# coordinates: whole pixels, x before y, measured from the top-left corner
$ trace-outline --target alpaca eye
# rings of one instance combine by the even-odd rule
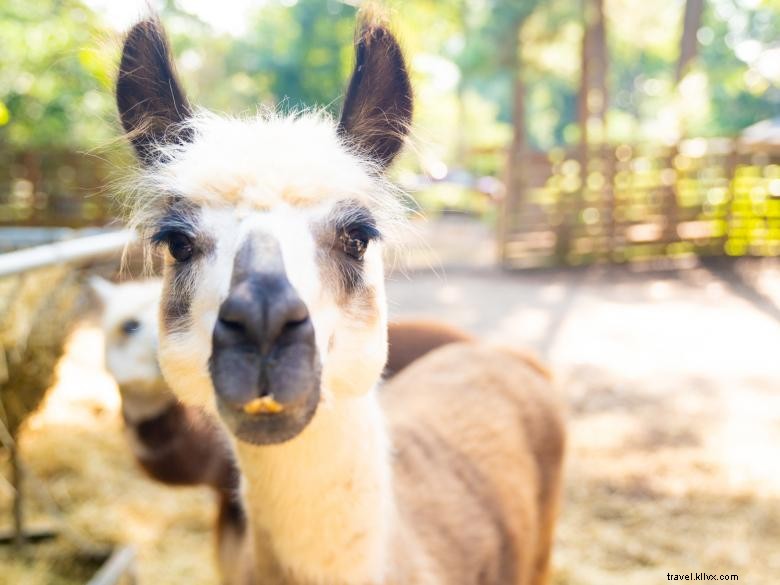
[[[172,257],[179,262],[185,262],[191,258],[193,254],[193,245],[191,239],[186,235],[179,233],[173,233],[167,238],[167,243],[169,251]]]
[[[131,335],[136,332],[141,328],[141,324],[138,320],[134,319],[128,319],[121,324],[121,331],[126,335]]]
[[[363,257],[368,246],[369,238],[360,229],[353,229],[351,230],[343,230],[339,238],[343,251],[349,256],[357,260],[361,260]]]

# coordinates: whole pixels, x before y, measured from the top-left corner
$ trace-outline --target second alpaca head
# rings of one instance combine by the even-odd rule
[[[105,365],[121,389],[140,394],[158,394],[163,391],[167,393],[157,359],[158,337],[158,311],[161,281],[153,280],[115,284],[96,275],[90,279],[90,286],[101,307],[100,323],[105,339]]]

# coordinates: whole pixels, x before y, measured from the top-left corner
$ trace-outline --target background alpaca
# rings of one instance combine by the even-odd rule
[[[390,323],[388,327],[388,357],[384,372],[385,379],[389,379],[420,357],[441,346],[451,343],[462,341],[470,341],[474,338],[467,333],[446,323],[430,319],[409,319]]]
[[[240,473],[230,444],[219,425],[200,408],[182,406],[163,380],[157,361],[157,318],[161,288],[161,281],[131,282],[116,285],[99,277],[94,277],[89,281],[102,306],[101,325],[104,334],[106,367],[116,381],[122,401],[122,413],[131,449],[138,463],[149,476],[168,485],[205,485],[214,489],[218,499],[218,512],[216,530],[218,561],[224,584],[232,585],[252,585],[251,565],[242,555],[250,555],[247,540],[247,520],[240,493]]]
[[[546,576],[563,447],[563,424],[548,379],[516,353],[471,343],[451,344],[415,362],[378,394],[376,390],[387,356],[387,328],[381,245],[399,216],[397,201],[381,174],[398,152],[411,119],[411,90],[400,48],[386,28],[367,21],[359,28],[357,62],[338,125],[321,113],[233,120],[193,113],[175,77],[160,24],[150,19],[133,27],[125,43],[116,93],[122,121],[144,166],[140,181],[149,199],[141,202],[139,219],[165,251],[165,286],[161,311],[160,356],[166,378],[180,398],[216,411],[233,436],[247,485],[260,576],[269,583],[539,583]],[[251,408],[259,397],[272,398],[278,408],[262,414]]]

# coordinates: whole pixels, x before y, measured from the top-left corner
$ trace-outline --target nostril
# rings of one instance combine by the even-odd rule
[[[290,319],[284,324],[283,329],[285,331],[292,331],[301,327],[309,322],[309,318],[307,314],[301,318],[294,318]]]
[[[222,305],[218,314],[218,324],[220,329],[225,333],[244,334],[247,332],[247,323],[250,316],[248,311],[249,305],[240,301],[237,296],[233,296]]]
[[[245,334],[245,325],[240,321],[227,318],[220,316],[218,320],[220,325],[223,330],[238,334]]]
[[[239,330],[243,330],[244,326],[241,322],[236,321],[224,318],[220,318],[219,320],[222,325],[227,328],[232,329]]]

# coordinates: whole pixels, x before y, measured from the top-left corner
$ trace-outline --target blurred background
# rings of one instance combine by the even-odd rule
[[[394,178],[410,195],[412,232],[390,265],[389,298],[393,317],[434,316],[496,341],[529,347],[551,365],[570,406],[571,432],[566,491],[554,559],[556,584],[660,584],[669,572],[736,573],[744,583],[773,583],[780,568],[780,265],[780,12],[779,0],[388,0],[384,3],[409,58],[417,103],[411,145],[393,169]],[[102,240],[100,251],[36,252],[20,261],[0,257],[0,398],[5,409],[0,487],[0,542],[9,542],[19,477],[23,477],[29,533],[59,536],[20,549],[0,543],[0,583],[84,583],[104,560],[103,550],[132,544],[139,583],[214,583],[211,495],[198,488],[171,490],[140,475],[121,435],[118,394],[102,368],[100,333],[77,307],[85,270],[114,274],[122,240]],[[112,92],[122,33],[143,11],[143,2],[124,0],[3,0],[0,11],[0,253],[107,233],[121,227],[122,193],[114,187],[132,160],[116,118]],[[192,102],[219,112],[253,114],[258,105],[321,106],[337,113],[353,60],[352,40],[358,0],[169,0],[154,3],[171,35],[178,65]],[[9,415],[14,400],[24,416]],[[76,321],[74,335],[58,334]]]

